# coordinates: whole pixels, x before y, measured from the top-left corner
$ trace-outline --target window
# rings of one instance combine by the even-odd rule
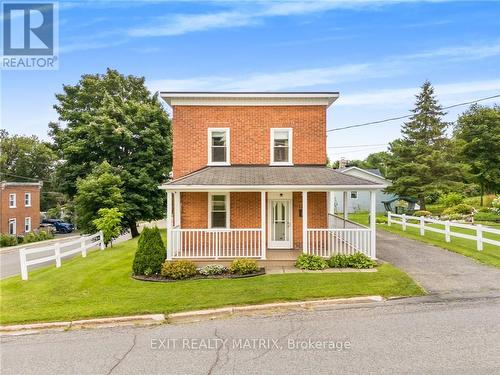
[[[230,132],[229,128],[209,128],[208,131],[208,165],[230,165]]]
[[[8,226],[8,230],[10,235],[15,235],[16,233],[16,220],[15,218],[13,219],[9,219]]]
[[[271,131],[271,165],[292,165],[292,128],[272,128]]]
[[[31,231],[31,217],[26,217],[25,220],[24,228],[24,232],[26,233]]]
[[[16,208],[16,194],[14,193],[10,194],[9,195],[9,208]]]
[[[356,191],[351,191],[350,194],[350,198],[353,199],[357,199],[358,197],[358,192]]]
[[[209,205],[209,228],[229,228],[229,194],[210,194]]]
[[[31,207],[31,193],[25,193],[25,207]]]

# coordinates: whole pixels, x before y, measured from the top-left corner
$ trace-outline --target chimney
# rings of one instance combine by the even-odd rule
[[[341,157],[339,161],[339,169],[343,169],[347,167],[347,159],[346,161],[345,157]]]

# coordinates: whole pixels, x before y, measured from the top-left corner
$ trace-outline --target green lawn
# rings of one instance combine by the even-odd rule
[[[500,247],[485,243],[483,243],[483,251],[476,250],[476,241],[451,236],[451,242],[447,243],[445,240],[444,234],[426,231],[424,236],[420,236],[419,232],[419,228],[407,227],[406,231],[402,231],[402,226],[398,224],[394,224],[389,227],[387,224],[378,224],[377,228],[401,235],[402,236],[437,246],[472,258],[482,263],[496,267],[500,267]],[[349,214],[349,219],[367,225],[368,221],[368,214],[364,213]],[[459,228],[451,228],[451,232],[457,232],[474,235],[475,231],[469,229]],[[500,235],[488,233],[483,233],[484,237],[500,241]],[[431,224],[437,228],[444,229],[443,225]],[[498,225],[492,225],[493,228],[500,229]]]
[[[377,273],[300,274],[268,275],[245,279],[203,280],[162,283],[143,282],[131,279],[131,265],[136,246],[137,240],[130,240],[102,252],[96,251],[91,253],[84,259],[80,258],[64,261],[61,268],[49,267],[29,272],[29,281],[21,281],[18,276],[0,281],[1,323],[6,324],[41,321],[57,321],[83,318],[152,313],[167,313],[232,305],[254,304],[275,301],[287,301],[313,299],[328,297],[343,297],[367,295],[398,296],[423,295],[423,290],[410,279],[406,274],[387,264],[381,265]]]

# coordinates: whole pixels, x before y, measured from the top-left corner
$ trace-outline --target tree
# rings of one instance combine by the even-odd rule
[[[108,162],[104,162],[98,166],[85,178],[77,180],[77,193],[75,198],[76,221],[80,230],[86,233],[91,233],[97,231],[94,220],[98,216],[98,212],[104,208],[112,209],[114,208],[120,211],[124,210],[124,202],[121,191],[122,181],[120,177]]]
[[[134,275],[145,275],[160,274],[162,264],[164,261],[166,256],[165,247],[159,230],[157,227],[151,228],[145,227],[142,232],[138,242],[138,247],[134,259],[132,267]]]
[[[426,81],[421,88],[421,92],[416,95],[416,103],[409,121],[402,126],[402,138],[396,140],[391,143],[389,148],[391,156],[387,161],[387,177],[392,181],[392,185],[388,187],[386,191],[400,195],[414,196],[418,199],[421,210],[425,210],[425,196],[435,190],[449,191],[455,189],[461,184],[463,168],[454,161],[450,154],[452,144],[445,134],[447,128],[449,124],[441,120],[444,114],[434,94],[434,90],[430,82]]]
[[[378,169],[385,178],[387,171],[387,165],[390,158],[390,154],[385,151],[381,151],[383,152],[372,153],[364,160],[363,164],[363,168],[370,169]]]
[[[83,75],[77,85],[67,85],[63,87],[64,93],[56,95],[58,102],[54,107],[59,115],[59,120],[67,123],[64,128],[56,123],[49,124],[51,135],[64,163],[58,168],[58,173],[62,178],[62,189],[71,196],[76,195],[76,180],[87,176],[94,166],[106,160],[123,181],[122,192],[124,200],[123,223],[131,229],[132,236],[137,236],[138,232],[136,224],[137,220],[155,220],[164,216],[166,194],[158,189],[158,185],[167,179],[171,166],[171,124],[156,95],[151,95],[144,84],[144,78],[120,75],[117,71],[108,69],[104,75]]]
[[[112,241],[120,235],[122,229],[121,222],[123,215],[117,208],[103,208],[98,211],[99,218],[93,220],[93,223],[98,231],[102,231],[103,233],[104,242],[107,248],[108,243],[112,245]]]
[[[472,175],[472,179],[479,184],[481,195],[481,205],[483,205],[483,196],[485,192],[496,193],[500,191],[500,106],[487,107],[474,104],[465,112],[459,117],[454,130],[454,136],[457,142],[459,151],[463,161],[470,165],[470,171]]]

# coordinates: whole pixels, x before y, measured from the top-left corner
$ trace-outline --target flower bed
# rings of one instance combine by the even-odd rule
[[[198,274],[194,276],[188,278],[180,279],[174,279],[170,278],[160,275],[151,275],[147,276],[141,275],[132,275],[132,278],[142,281],[159,282],[173,282],[191,280],[214,279],[233,279],[253,277],[258,276],[265,275],[265,268],[260,268],[259,270],[252,273],[240,275],[241,274],[234,274],[227,272],[222,274],[214,275],[206,275]]]

